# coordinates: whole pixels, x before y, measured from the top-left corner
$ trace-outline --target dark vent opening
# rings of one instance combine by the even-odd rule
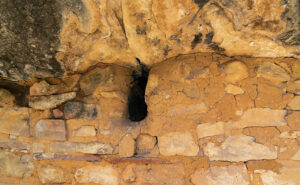
[[[149,70],[146,65],[141,62],[137,57],[136,59],[137,63],[139,64],[139,68],[138,69],[133,71],[132,75],[133,79],[133,83],[132,81],[131,86],[130,93],[128,99],[128,105],[129,119],[130,121],[134,121],[136,122],[141,121],[146,118],[148,112],[147,111],[147,105],[145,101],[145,91],[148,79]]]

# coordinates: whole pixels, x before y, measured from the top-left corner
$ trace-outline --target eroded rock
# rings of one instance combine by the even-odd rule
[[[35,109],[39,109],[41,110],[54,108],[69,100],[71,100],[76,97],[76,93],[74,92],[69,92],[71,93],[67,93],[56,95],[44,96],[30,97],[29,104],[29,106]]]
[[[212,143],[208,143],[204,148],[205,153],[209,158],[210,160],[231,161],[236,161],[234,162],[241,161],[255,160],[270,159],[276,159],[277,157],[277,148],[273,147],[268,147],[257,143],[253,141],[256,140],[252,137],[243,135],[239,135],[237,136],[230,136],[220,145],[222,146],[216,146]]]
[[[38,172],[39,177],[42,183],[62,183],[66,181],[66,177],[63,169],[61,169],[61,168],[49,165],[43,165],[39,167]]]
[[[57,143],[51,143],[50,146],[50,151],[53,152],[61,153],[70,152],[70,153],[75,152],[93,154],[112,154],[113,152],[113,147],[109,144],[102,143],[96,142],[84,143],[66,142],[61,143],[55,142]]]
[[[189,132],[172,132],[159,137],[158,138],[158,146],[161,154],[164,155],[168,156],[175,155],[192,156],[196,156],[199,152],[199,148],[196,144],[192,136]]]
[[[191,179],[194,185],[203,185],[205,184],[210,185],[216,184],[229,185],[249,185],[250,183],[246,167],[244,166],[236,166],[230,165],[228,166],[217,166],[211,167],[207,169],[203,168],[198,169],[192,174]]]
[[[34,128],[34,134],[36,138],[44,139],[57,140],[63,141],[66,140],[66,127],[65,122],[64,120],[50,119],[43,119],[39,121],[38,121]]]

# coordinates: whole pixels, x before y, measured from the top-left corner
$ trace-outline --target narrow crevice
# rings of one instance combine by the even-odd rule
[[[147,105],[145,101],[145,91],[148,79],[149,70],[147,66],[141,62],[137,57],[136,60],[139,65],[138,69],[133,71],[132,73],[133,83],[132,81],[131,86],[130,93],[128,99],[128,106],[129,120],[132,121],[139,122],[137,121],[142,121],[147,115]]]
[[[21,85],[16,82],[10,81],[11,80],[0,79],[0,88],[8,90],[11,94],[15,96],[15,101],[16,105],[24,107],[27,107],[28,105],[29,88],[30,87]]]

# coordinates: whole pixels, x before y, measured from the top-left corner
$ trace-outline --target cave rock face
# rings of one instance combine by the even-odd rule
[[[67,72],[81,72],[98,63],[116,63],[128,66],[136,66],[135,56],[146,64],[151,65],[180,54],[200,52],[219,52],[230,56],[235,55],[245,55],[255,57],[300,57],[300,21],[299,0],[261,0],[257,1],[251,0],[137,0],[55,0],[51,1],[43,0],[38,1],[1,0],[0,5],[0,76],[16,81],[36,77],[42,78],[60,76]]]

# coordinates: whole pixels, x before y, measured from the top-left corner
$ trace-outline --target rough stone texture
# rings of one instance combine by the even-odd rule
[[[89,166],[77,169],[75,173],[75,178],[78,183],[96,183],[104,185],[118,185],[119,183],[119,175],[117,171],[111,166],[107,166]]]
[[[27,155],[19,156],[8,152],[0,151],[0,164],[1,162],[0,169],[0,175],[5,176],[9,176],[21,178],[24,177],[28,177],[32,175],[33,173],[33,164],[32,160],[29,155]]]
[[[289,102],[288,107],[288,109],[295,110],[300,110],[300,96],[296,96]]]
[[[80,76],[81,75],[74,75],[70,76],[66,76],[59,80],[58,84],[50,85],[47,81],[43,80],[34,84],[30,87],[30,95],[33,96],[41,96],[46,95],[59,94],[68,92],[73,91],[77,91],[78,89],[76,86],[79,80]]]
[[[96,136],[96,131],[95,126],[90,126],[86,125],[88,126],[81,126],[81,127],[77,129],[72,131],[72,136],[82,137],[91,136]]]
[[[44,144],[42,143],[33,143],[32,148],[33,153],[41,153],[45,152],[45,148],[46,148]]]
[[[300,131],[300,121],[299,123],[300,117],[300,112],[296,111],[294,112],[293,112],[286,117],[286,119],[290,128],[294,129],[292,130],[296,130]]]
[[[191,134],[187,132],[172,132],[160,137],[158,137],[158,146],[161,154],[166,156],[175,155],[195,156],[197,155],[199,151],[199,147],[195,144],[194,140]]]
[[[17,151],[26,152],[26,153],[30,152],[31,147],[30,144],[25,142],[13,140],[1,139],[0,140],[0,148],[9,149],[12,151]]]
[[[247,170],[245,166],[234,166],[231,165],[227,166],[219,166],[211,167],[207,169],[201,168],[203,169],[198,169],[193,173],[191,177],[193,184],[198,185],[246,185],[250,185],[249,178],[247,172]]]
[[[64,114],[66,119],[79,118],[81,118],[89,120],[94,120],[98,118],[99,106],[100,105],[92,104],[86,104],[79,102],[67,102],[64,108]]]
[[[185,184],[184,177],[185,174],[183,165],[181,164],[152,164],[151,166],[149,165],[131,165],[126,168],[123,173],[123,178],[125,182],[135,185],[144,184],[156,184],[177,185],[183,185]]]
[[[76,93],[74,92],[69,92],[71,93],[67,93],[56,95],[45,96],[31,97],[29,101],[29,106],[35,109],[40,109],[42,110],[47,109],[54,108],[69,100],[71,100],[76,97]]]
[[[226,93],[236,95],[243,94],[244,92],[245,91],[241,88],[237,86],[230,84],[228,85],[227,85],[225,89]]]
[[[235,61],[226,65],[225,72],[225,79],[226,81],[231,83],[235,83],[239,81],[248,77],[248,71],[247,66],[243,63],[239,61]]]
[[[220,122],[216,123],[205,123],[198,125],[196,129],[198,137],[199,138],[207,137],[210,136],[223,135],[225,131],[224,124],[223,122]]]
[[[146,134],[141,134],[137,137],[136,142],[136,152],[139,153],[147,153],[151,152],[151,151],[154,147],[157,142],[157,139],[154,137],[150,135]]]
[[[280,126],[285,125],[287,124],[284,118],[286,111],[284,110],[274,110],[267,108],[252,108],[254,109],[249,109],[243,113],[241,119],[234,124],[235,126],[243,128],[243,127],[258,126],[262,126],[260,127],[267,126]]]
[[[12,134],[17,135],[28,136],[30,135],[29,130],[29,122],[28,124],[29,116],[29,109],[27,108],[23,108],[13,107],[15,108],[10,108],[4,109],[6,108],[0,108],[0,131],[1,133]]]
[[[247,135],[255,137],[255,141],[259,143],[261,143],[267,146],[276,146],[280,142],[280,138],[279,138],[281,134],[280,133],[275,127],[250,127],[248,128],[244,128],[243,131],[244,134]]]
[[[119,155],[122,157],[129,157],[134,155],[135,151],[136,145],[135,141],[130,134],[126,134],[128,135],[125,135],[122,139],[119,144]]]
[[[284,69],[277,65],[273,63],[269,62],[264,62],[258,67],[257,74],[258,77],[262,77],[271,80],[276,80],[282,82],[284,82],[290,80],[290,76],[289,75]]]
[[[65,177],[63,169],[56,167],[48,165],[44,165],[39,167],[38,172],[39,177],[42,183],[46,184],[47,183],[61,183],[65,182]]]
[[[276,159],[277,157],[277,149],[273,147],[268,147],[261,144],[254,142],[254,138],[252,137],[247,136],[243,135],[239,135],[237,136],[230,136],[220,145],[222,146],[216,146],[212,143],[208,143],[206,147],[204,147],[205,154],[209,157],[210,160],[233,161],[246,161],[251,160],[272,159]]]
[[[51,2],[47,1],[41,1],[37,2],[33,0],[27,1],[26,2],[5,0],[0,3],[0,19],[2,23],[0,27],[0,49],[0,75],[15,80],[22,80],[31,77],[42,77],[59,76],[64,72],[55,58],[55,57],[59,44],[59,33],[61,22],[61,5],[69,1],[60,2],[56,1]]]
[[[284,167],[280,169],[280,173],[276,173],[270,170],[257,170],[256,173],[260,174],[262,181],[263,184],[266,185],[283,185],[288,184],[295,185],[299,183],[300,182],[299,173],[300,168],[294,167],[292,168]]]
[[[96,142],[90,143],[76,143],[68,142],[60,143],[56,142],[58,143],[51,143],[50,146],[50,151],[53,152],[61,153],[70,152],[70,153],[75,152],[81,153],[96,154],[112,154],[113,150],[113,147],[109,144],[100,143]]]
[[[0,107],[13,107],[15,104],[15,98],[8,90],[4,89],[1,89],[0,87]]]
[[[58,140],[62,141],[66,140],[66,127],[65,122],[64,120],[48,119],[43,119],[39,121],[38,121],[34,128],[34,136],[37,138],[43,139]]]

